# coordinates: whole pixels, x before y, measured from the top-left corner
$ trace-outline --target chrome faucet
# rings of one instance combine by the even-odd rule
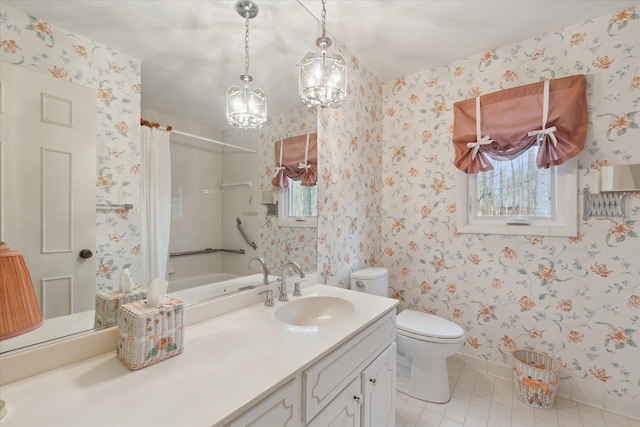
[[[279,301],[288,301],[289,299],[287,294],[286,281],[285,271],[287,267],[292,266],[299,273],[300,277],[304,279],[305,275],[299,264],[295,262],[289,261],[283,266],[281,279]]]
[[[250,260],[248,267],[248,269],[251,269],[254,262],[254,261],[258,261],[261,265],[263,270],[263,282],[264,286],[269,284],[268,276],[268,272],[266,264],[263,258],[259,257],[255,257]]]

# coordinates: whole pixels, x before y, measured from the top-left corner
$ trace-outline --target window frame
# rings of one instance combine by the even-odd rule
[[[287,177],[289,180],[289,187],[280,189],[278,208],[278,225],[281,227],[317,228],[317,216],[293,217],[289,215],[289,210],[288,210],[290,199],[291,189],[293,185],[294,181]]]
[[[474,215],[475,205],[472,199],[476,197],[477,175],[459,172],[459,183],[457,217],[457,232],[464,234],[490,234],[511,235],[575,237],[577,233],[578,213],[577,201],[578,197],[577,158],[573,157],[561,165],[550,167],[551,174],[550,179],[552,212],[550,218],[534,217],[526,216],[529,220],[529,225],[513,225],[507,224],[507,219],[514,216],[504,217],[480,218]]]

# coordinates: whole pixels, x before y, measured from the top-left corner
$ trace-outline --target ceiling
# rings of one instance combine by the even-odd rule
[[[1,0],[6,4],[142,60],[142,107],[223,131],[230,129],[225,118],[225,93],[230,86],[240,83],[239,75],[244,73],[244,19],[235,11],[235,0],[162,0]],[[364,66],[383,82],[579,23],[629,7],[640,5],[638,1],[519,0],[503,1],[465,0],[329,0],[326,6],[327,30],[353,53]],[[250,21],[250,73],[254,79],[253,85],[263,89],[267,95],[269,115],[285,112],[302,105],[297,94],[297,64],[307,51],[314,50],[321,7],[321,0],[255,0],[260,9],[258,16]]]

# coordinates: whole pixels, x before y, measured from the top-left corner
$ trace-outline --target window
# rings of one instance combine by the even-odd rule
[[[468,175],[460,174],[459,196],[457,214],[457,230],[462,233],[558,236],[577,236],[577,156],[584,147],[588,125],[588,115],[586,99],[586,79],[584,75],[574,75],[511,88],[454,103],[454,122],[453,143],[455,150],[454,166]]]
[[[458,231],[462,233],[528,235],[557,236],[575,236],[577,232],[577,182],[576,161],[575,157],[561,165],[540,170],[536,165],[537,147],[535,143],[527,152],[512,160],[494,161],[492,170],[475,174],[460,174],[460,190],[458,216]]]
[[[287,177],[290,187],[282,189],[279,207],[279,225],[291,227],[317,227],[317,186],[302,186],[300,181],[294,181]]]
[[[547,169],[539,169],[536,165],[537,146],[534,146],[522,155],[510,161],[501,161],[495,162],[493,170],[478,173],[476,178],[474,206],[472,210],[477,217],[508,217],[513,216],[550,217],[552,197],[550,189],[550,181],[551,171]]]

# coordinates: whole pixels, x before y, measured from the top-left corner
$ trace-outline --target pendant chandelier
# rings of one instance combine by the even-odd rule
[[[317,53],[309,52],[302,58],[299,70],[299,93],[302,100],[309,108],[314,106],[336,108],[340,106],[346,98],[347,84],[347,65],[342,53],[336,52],[331,55],[326,51],[332,44],[332,40],[326,36],[326,0],[322,0],[322,13],[321,17],[322,35],[316,41]]]
[[[247,0],[241,0],[236,3],[236,10],[245,20],[245,68],[244,72],[239,79],[244,83],[240,86],[233,85],[227,92],[227,120],[230,125],[244,129],[250,129],[259,128],[267,120],[267,109],[266,96],[262,90],[258,88],[252,88],[249,84],[253,79],[249,74],[249,20],[257,16],[259,10],[257,5],[251,1]]]

